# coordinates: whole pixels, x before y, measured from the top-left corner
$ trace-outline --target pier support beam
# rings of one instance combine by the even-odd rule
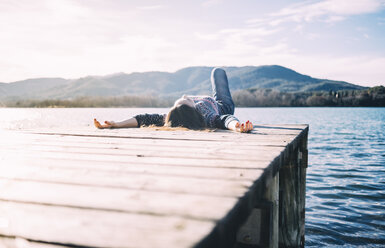
[[[307,133],[300,138],[298,146],[290,145],[284,155],[284,163],[280,170],[279,189],[280,189],[279,194],[279,247],[304,247],[305,237],[305,217],[306,179],[307,157]]]
[[[264,192],[261,202],[255,206],[247,220],[239,230],[237,234],[237,241],[238,243],[237,248],[250,247],[259,247],[278,248],[279,230],[279,220],[278,222],[279,214],[279,173],[275,173],[277,174],[271,179],[269,181]]]
[[[286,247],[304,247],[305,241],[305,215],[306,181],[306,171],[308,162],[307,141],[307,132],[299,136],[295,143],[288,145],[282,155],[279,168],[275,174],[271,171],[272,176],[267,177],[265,187],[263,188],[260,200],[254,207],[246,221],[239,229],[237,233],[237,243],[235,248],[248,248],[267,247],[271,248]]]

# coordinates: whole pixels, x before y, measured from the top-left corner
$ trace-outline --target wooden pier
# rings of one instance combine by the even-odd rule
[[[296,247],[304,245],[305,188],[308,125],[262,125],[256,127],[249,135],[220,130],[214,132],[198,131],[161,131],[150,128],[97,130],[92,128],[66,130],[62,129],[9,131],[0,130],[0,248],[33,247],[53,248],[64,247],[178,247]]]

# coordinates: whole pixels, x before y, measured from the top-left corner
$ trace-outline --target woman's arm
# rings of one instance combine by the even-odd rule
[[[108,128],[131,128],[138,127],[138,123],[136,118],[134,117],[132,117],[128,119],[120,122],[109,121],[105,121],[103,125],[98,121],[95,118],[94,120],[94,124],[97,128],[101,129]]]
[[[100,122],[95,119],[94,120],[94,124],[97,128],[101,129],[108,128],[131,128],[143,126],[149,126],[151,125],[160,126],[164,125],[165,114],[141,114],[120,122],[109,121],[105,121],[103,125],[99,123]]]

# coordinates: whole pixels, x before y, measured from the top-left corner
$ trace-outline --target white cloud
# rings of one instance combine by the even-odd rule
[[[109,73],[114,72],[118,69],[122,69],[122,65],[126,65],[127,60],[134,60],[127,47],[136,47],[136,51],[141,51],[138,43],[148,48],[140,54],[148,57],[147,51],[155,51],[150,48],[158,49],[160,44],[164,44],[158,39],[153,39],[156,44],[149,45],[149,39],[134,37],[130,43],[127,38],[131,31],[138,26],[137,23],[127,22],[126,18],[130,16],[130,10],[125,11],[125,15],[119,16],[119,11],[112,11],[108,9],[94,8],[94,5],[84,6],[78,1],[57,0],[51,1],[34,1],[32,5],[30,1],[21,0],[19,1],[1,1],[0,6],[0,63],[1,81],[11,81],[34,77],[60,76],[69,78],[83,76],[88,74]],[[115,51],[120,48],[126,53]],[[106,51],[114,51],[113,56]],[[127,57],[125,62],[123,55]],[[141,58],[138,54],[134,55]]]
[[[223,29],[219,31],[220,34],[229,35],[243,36],[254,37],[259,37],[268,36],[273,34],[279,31],[279,29],[277,28],[275,29],[260,27],[258,28],[239,28],[227,29]]]
[[[150,5],[148,6],[141,6],[137,7],[137,9],[142,10],[157,10],[161,9],[165,7],[164,5]]]
[[[222,0],[205,0],[202,4],[201,3],[202,7],[207,7],[205,8],[209,7],[214,6],[218,4],[222,3]]]
[[[345,16],[372,13],[378,11],[382,6],[381,1],[377,0],[354,0],[350,1],[342,0],[327,0],[314,3],[307,3],[298,5],[294,5],[283,9],[271,15],[277,17],[285,17],[289,19],[297,22],[304,21],[308,22],[316,20],[339,21],[344,19],[344,15]]]
[[[327,56],[318,56],[317,58],[305,57],[300,57],[294,60],[295,66],[297,68],[304,72],[308,73],[314,77],[324,78],[336,80],[340,80],[365,86],[385,85],[382,66],[385,64],[385,58],[376,56],[349,56],[345,57]],[[313,66],[318,64],[318,67]]]
[[[328,16],[327,19],[326,17],[324,21],[327,23],[333,23],[342,21],[346,19],[346,17],[345,16],[331,15],[332,16]]]
[[[90,43],[83,47],[70,50],[47,52],[42,53],[38,50],[25,49],[3,53],[6,56],[7,60],[3,62],[0,57],[0,64],[4,63],[8,64],[11,62],[21,69],[24,75],[17,74],[18,78],[43,77],[54,77],[59,76],[68,78],[81,77],[89,74],[94,75],[102,75],[112,73],[119,71],[138,71],[160,69],[167,70],[168,63],[165,61],[168,57],[172,61],[175,56],[169,51],[178,50],[174,44],[161,37],[150,35],[131,35],[133,36],[126,35],[115,43]],[[16,71],[8,71],[9,76],[16,73]]]
[[[290,6],[283,8],[276,12],[270,14],[265,18],[251,19],[246,22],[251,25],[262,25],[269,24],[272,26],[276,26],[283,23],[290,22],[298,22],[296,23],[320,21],[330,23],[338,22],[345,20],[348,16],[372,13],[376,12],[384,8],[384,0],[354,0],[350,1],[344,0],[324,0],[322,1],[308,1],[301,3],[294,4]]]
[[[219,36],[219,34],[217,33],[212,34],[210,33],[208,34],[204,34],[199,32],[195,32],[194,34],[195,36],[198,40],[209,41],[218,40]]]
[[[76,2],[68,0],[51,0],[46,2],[46,6],[48,10],[52,15],[50,16],[52,21],[56,24],[63,23],[75,23],[80,20],[84,18],[84,19],[88,18],[90,14],[90,10],[87,8],[82,6]]]
[[[370,86],[384,84],[382,68],[385,63],[385,58],[378,56],[366,56],[352,55],[348,56],[328,54],[305,54],[289,46],[285,39],[278,40],[274,43],[270,44],[264,41],[266,37],[277,33],[279,29],[272,30],[256,28],[241,28],[239,29],[224,29],[216,33],[207,35],[200,34],[196,36],[203,40],[208,44],[215,44],[215,46],[206,45],[211,48],[203,50],[200,54],[190,54],[185,56],[191,56],[191,61],[196,65],[227,66],[261,65],[272,64],[277,64],[285,66],[314,77],[345,81],[361,85]],[[321,36],[317,33],[304,33],[304,37],[309,40],[315,40]],[[301,25],[296,28],[301,31]]]
[[[33,2],[26,0],[11,1],[1,0],[0,5],[0,81],[12,81],[35,77],[60,77],[73,78],[89,75],[102,75],[121,71],[125,72],[157,70],[172,71],[186,66],[197,65],[219,66],[224,65],[233,66],[279,64],[309,75],[358,83],[379,82],[384,78],[382,68],[385,63],[384,59],[379,57],[337,56],[317,54],[315,49],[311,54],[304,54],[300,46],[293,47],[288,33],[292,30],[296,31],[294,41],[298,41],[298,34],[303,35],[304,40],[316,41],[323,34],[313,29],[309,34],[306,21],[336,22],[360,12],[354,8],[344,10],[340,7],[330,7],[330,1],[314,1],[291,6],[264,18],[248,20],[244,26],[232,22],[231,29],[220,23],[211,32],[210,27],[198,19],[188,19],[174,25],[169,25],[174,19],[172,5],[166,7],[162,13],[170,16],[170,20],[161,15],[165,24],[154,23],[155,10],[164,5],[156,5],[137,7],[125,1],[123,5],[114,1],[96,1],[91,4],[81,1],[70,0],[38,1]],[[362,12],[375,11],[377,5],[366,6]],[[357,30],[361,37],[371,33],[367,30]],[[286,21],[292,21],[292,27],[280,26]],[[312,14],[306,14],[304,10],[313,10]],[[315,9],[316,4],[321,4],[321,9]],[[191,23],[197,26],[185,27]],[[203,2],[213,4],[216,2]]]
[[[232,61],[236,66],[237,61],[245,60],[249,60],[250,62],[257,57],[263,57],[275,53],[284,53],[290,50],[285,42],[281,41],[266,45],[264,41],[269,36],[277,33],[280,29],[252,28],[234,28],[230,29],[222,29],[215,33],[204,34],[200,33],[195,33],[196,39],[206,42],[204,46],[200,47],[203,51],[203,55],[199,55],[202,60],[211,65],[225,63],[225,61]]]
[[[377,25],[383,26],[381,25],[385,25],[385,18],[377,18],[377,22],[378,20]]]

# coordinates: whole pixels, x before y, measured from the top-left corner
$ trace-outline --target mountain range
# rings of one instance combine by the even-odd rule
[[[76,79],[52,78],[40,78],[30,79],[9,83],[0,83],[0,100],[31,99],[72,99],[83,96],[100,96],[151,95],[165,97],[172,97],[187,94],[197,95],[210,94],[211,90],[210,74],[213,67],[187,67],[172,73],[155,71],[138,73],[138,72],[128,74],[124,73],[120,73],[103,76],[89,76]],[[227,73],[231,90],[253,89],[258,88],[271,89],[283,92],[307,92],[316,91],[359,90],[367,88],[342,81],[337,81],[325,79],[319,79],[304,75],[288,68],[276,65],[267,65],[265,66],[223,67]]]

